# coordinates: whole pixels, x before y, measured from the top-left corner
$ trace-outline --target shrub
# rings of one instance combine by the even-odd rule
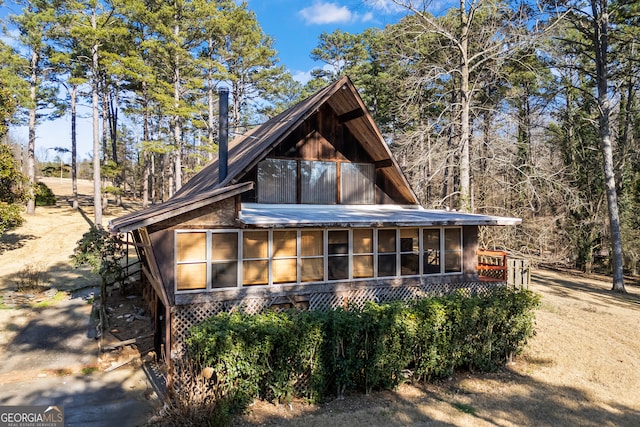
[[[23,224],[24,220],[21,214],[22,208],[21,206],[0,201],[0,237],[6,231],[19,226]]]
[[[35,190],[36,200],[36,206],[54,206],[56,203],[56,198],[54,194],[50,188],[45,184],[41,182],[37,182]]]
[[[326,312],[289,311],[285,312],[268,311],[255,315],[221,313],[192,328],[188,340],[188,359],[210,369],[212,374],[209,386],[212,393],[228,402],[227,409],[242,409],[256,397],[282,402],[296,396],[316,401],[333,396],[341,396],[348,390],[370,391],[374,389],[391,389],[404,381],[408,371],[417,380],[430,380],[448,376],[457,369],[494,370],[520,351],[533,334],[533,310],[539,303],[539,297],[531,292],[501,288],[486,296],[467,296],[459,294],[410,302],[398,302],[382,305],[370,303],[361,308],[353,307]]]
[[[124,280],[124,270],[123,261],[126,255],[126,251],[118,236],[112,235],[101,226],[92,226],[89,231],[85,233],[77,243],[73,253],[70,257],[74,266],[86,265],[90,266],[93,272],[101,276],[101,298],[104,303],[106,300],[108,286]]]

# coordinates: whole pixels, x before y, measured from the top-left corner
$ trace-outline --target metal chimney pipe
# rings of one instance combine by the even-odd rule
[[[222,183],[227,176],[228,162],[228,96],[229,90],[225,87],[221,87],[218,89],[219,99],[219,139],[218,143],[219,147],[219,157],[218,162],[219,172],[218,183]]]

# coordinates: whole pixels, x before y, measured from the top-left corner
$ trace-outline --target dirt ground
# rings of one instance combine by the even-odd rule
[[[498,372],[486,374],[461,373],[435,384],[406,384],[393,391],[375,392],[368,396],[356,394],[321,405],[310,405],[300,401],[285,406],[256,401],[246,414],[234,420],[234,425],[323,426],[329,425],[352,426],[497,426],[640,426],[640,288],[636,280],[627,278],[627,294],[611,293],[609,278],[593,275],[587,276],[573,272],[537,269],[531,289],[542,295],[542,305],[536,312],[537,333],[521,356]],[[66,292],[99,283],[99,279],[87,270],[73,270],[68,257],[93,218],[90,202],[91,183],[81,183],[81,212],[74,211],[66,199],[71,190],[69,181],[52,178],[45,181],[58,197],[59,203],[54,207],[37,207],[35,216],[28,217],[25,225],[5,235],[0,241],[0,294],[3,298],[0,313],[0,353],[33,314],[26,308],[7,306],[14,284],[28,265],[46,273],[47,284]],[[140,207],[136,202],[127,201],[124,208],[109,207],[103,221]],[[44,295],[34,295],[25,305],[55,303],[55,298]],[[138,310],[134,303],[128,308],[125,296],[121,321],[126,322],[124,314]],[[119,326],[113,326],[114,334],[120,333]]]

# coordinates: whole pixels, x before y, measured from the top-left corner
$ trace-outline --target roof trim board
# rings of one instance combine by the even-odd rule
[[[413,205],[307,205],[243,203],[238,218],[240,222],[248,226],[263,227],[370,227],[401,226],[401,227],[454,226],[484,225],[489,226],[505,226],[521,224],[521,219],[517,218],[464,213],[441,210],[429,210]]]
[[[125,232],[144,227],[202,208],[211,204],[248,191],[253,188],[253,182],[247,182],[217,189],[191,197],[182,197],[170,200],[162,204],[150,207],[150,208],[114,219],[109,224],[109,229],[113,232]]]

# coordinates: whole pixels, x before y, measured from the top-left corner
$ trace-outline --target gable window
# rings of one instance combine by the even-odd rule
[[[342,204],[374,204],[374,164],[349,163],[340,163],[340,196]]]
[[[257,203],[268,203],[291,204],[299,203],[310,204],[373,204],[375,199],[375,189],[374,182],[375,168],[373,164],[324,161],[292,160],[285,159],[266,159],[258,163],[257,176]]]
[[[296,203],[297,199],[296,185],[297,179],[297,162],[294,160],[272,159],[267,159],[259,163],[257,176],[258,180],[258,189],[257,194],[259,203]]]
[[[301,190],[301,202],[312,204],[335,204],[337,199],[336,174],[336,163],[332,162],[308,161],[301,161],[301,178],[300,182]]]

